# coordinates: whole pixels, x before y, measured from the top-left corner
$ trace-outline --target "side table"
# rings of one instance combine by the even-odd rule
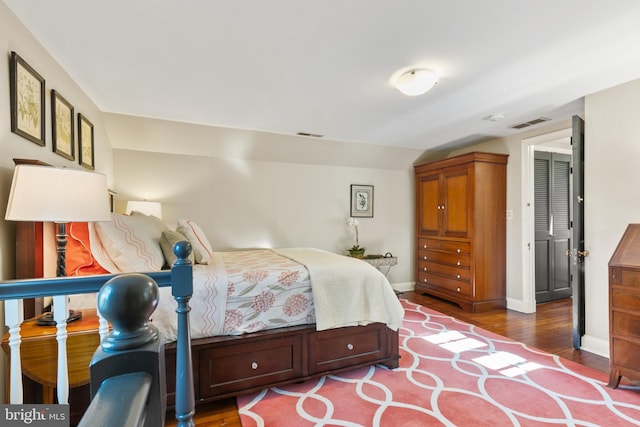
[[[99,321],[95,309],[82,309],[83,318],[67,324],[67,357],[70,394],[69,400],[72,420],[77,409],[84,411],[89,400],[88,387],[78,388],[88,384],[90,380],[89,364],[100,343],[100,339],[98,331]],[[20,327],[21,343],[21,364],[24,375],[42,387],[42,402],[24,402],[27,403],[55,403],[55,389],[57,385],[57,353],[56,326],[42,326],[36,325],[36,317],[23,321]],[[10,360],[10,349],[8,343],[8,332],[2,339],[2,349]],[[11,377],[8,371],[10,364],[8,359],[7,366],[7,393],[10,387],[8,379]],[[73,394],[76,388],[79,393]]]
[[[391,269],[391,268],[397,264],[397,257],[389,256],[384,257],[374,258],[363,258],[363,262],[364,261],[370,264],[375,267],[385,275],[387,278]],[[383,271],[383,268],[387,270]]]

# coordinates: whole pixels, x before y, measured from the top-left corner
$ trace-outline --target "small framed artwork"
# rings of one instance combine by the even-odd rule
[[[56,91],[52,89],[51,94],[52,130],[52,148],[54,152],[70,160],[75,160],[74,131],[74,107],[67,101]]]
[[[373,217],[374,187],[371,185],[357,185],[353,184],[351,187],[351,217]]]
[[[93,170],[95,169],[94,160],[94,131],[92,123],[80,113],[78,113],[78,121],[79,161],[80,165],[88,169]]]
[[[28,64],[15,52],[11,52],[10,59],[10,79],[11,131],[41,146],[45,146],[45,80]]]

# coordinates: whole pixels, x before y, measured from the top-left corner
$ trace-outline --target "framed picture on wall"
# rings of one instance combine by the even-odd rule
[[[374,187],[371,185],[361,185],[351,184],[351,217],[373,217]]]
[[[93,170],[95,169],[94,158],[94,131],[92,123],[80,113],[78,113],[78,121],[79,161],[80,165],[88,169]]]
[[[10,95],[11,117],[11,131],[41,146],[45,146],[45,80],[28,64],[15,52],[11,52],[10,61]]]
[[[51,94],[52,128],[52,148],[54,152],[70,160],[75,160],[74,131],[74,107],[67,101],[56,91],[52,89]]]

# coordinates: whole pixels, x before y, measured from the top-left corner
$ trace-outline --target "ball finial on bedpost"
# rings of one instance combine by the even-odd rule
[[[174,244],[173,249],[173,253],[176,255],[177,259],[174,263],[174,265],[180,265],[191,264],[191,262],[188,258],[192,251],[192,245],[187,241],[179,241]]]
[[[155,281],[147,275],[136,273],[127,273],[115,277],[106,282],[99,291],[97,301],[97,306],[101,314],[111,325],[112,329],[102,341],[101,345],[104,351],[118,351],[136,348],[158,339],[159,334],[157,328],[149,323],[149,318],[157,306],[159,295],[158,287]]]

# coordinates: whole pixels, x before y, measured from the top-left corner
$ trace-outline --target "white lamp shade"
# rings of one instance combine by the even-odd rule
[[[107,221],[111,220],[106,177],[101,174],[87,171],[45,166],[27,165],[16,165],[14,172],[5,219],[14,221],[61,222]]]
[[[161,203],[157,202],[141,201],[129,201],[128,200],[125,213],[128,215],[132,212],[138,212],[157,217],[157,218],[162,219]]]
[[[406,95],[411,96],[415,96],[423,94],[430,90],[438,81],[438,75],[433,71],[429,69],[413,69],[404,73],[398,77],[395,84],[397,89]]]

